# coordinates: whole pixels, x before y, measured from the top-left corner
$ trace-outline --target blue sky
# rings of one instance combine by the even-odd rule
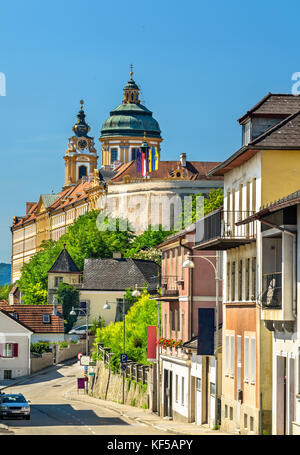
[[[24,215],[26,201],[37,201],[40,194],[60,190],[64,182],[64,166],[63,157],[79,107],[79,99],[84,98],[88,124],[97,144],[102,123],[122,99],[122,90],[129,77],[129,65],[133,62],[135,79],[142,89],[142,98],[159,122],[164,140],[162,144],[162,159],[176,159],[183,150],[191,160],[221,161],[239,148],[242,134],[236,119],[259,101],[267,92],[290,93],[292,85],[291,77],[294,72],[300,71],[299,26],[300,7],[298,1],[254,0],[247,3],[235,0],[207,2],[198,0],[174,1],[166,0],[138,1],[64,0],[14,1],[2,3],[0,11],[0,71],[6,75],[6,96],[0,96],[1,167],[0,218],[0,262],[9,262],[11,253],[10,227],[13,215]]]

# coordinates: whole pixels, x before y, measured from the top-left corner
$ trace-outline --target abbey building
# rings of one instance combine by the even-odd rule
[[[26,202],[26,213],[21,216],[14,216],[12,228],[12,284],[20,278],[22,266],[39,250],[42,241],[51,239],[56,241],[61,237],[80,215],[100,207],[115,207],[109,212],[113,216],[120,215],[118,208],[120,197],[126,195],[126,204],[131,205],[137,196],[143,195],[147,202],[142,211],[143,226],[147,226],[152,196],[162,195],[170,198],[175,195],[182,197],[192,194],[206,194],[213,188],[223,187],[223,177],[207,177],[208,172],[216,166],[218,162],[188,161],[186,151],[181,154],[179,160],[163,161],[161,148],[162,138],[159,124],[153,117],[151,111],[140,103],[140,89],[133,79],[131,70],[129,82],[125,85],[122,103],[110,112],[109,118],[103,123],[99,140],[101,163],[99,163],[94,137],[89,136],[90,128],[87,122],[82,100],[75,125],[64,156],[65,166],[65,176],[62,188],[55,194],[41,194],[36,202]],[[140,172],[139,159],[143,148],[154,152],[157,159],[156,167],[147,168],[146,176]],[[136,211],[134,207],[128,211],[127,217],[134,229],[137,222]]]

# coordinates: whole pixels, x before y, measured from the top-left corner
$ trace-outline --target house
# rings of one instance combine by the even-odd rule
[[[205,237],[198,243],[197,248],[202,251],[214,249],[224,251],[223,271],[223,346],[222,391],[222,428],[226,431],[248,434],[260,434],[272,431],[272,337],[264,322],[265,315],[260,306],[260,296],[262,292],[262,283],[258,278],[261,274],[260,256],[262,252],[260,223],[254,220],[246,224],[238,223],[272,201],[281,198],[298,189],[298,174],[300,170],[300,98],[286,94],[274,94],[270,93],[239,119],[242,130],[242,147],[209,173],[210,176],[224,176],[224,205],[223,210],[207,215]]]
[[[149,293],[155,293],[159,283],[160,267],[154,262],[146,260],[127,258],[122,258],[120,253],[114,253],[114,258],[95,258],[85,259],[82,282],[80,289],[80,305],[82,309],[89,308],[89,322],[100,318],[105,321],[106,325],[110,322],[114,322],[122,320],[122,302],[127,288],[134,289],[135,287],[147,289]],[[76,324],[85,323],[85,316],[81,315]],[[107,302],[110,309],[103,309]],[[129,307],[126,304],[126,312]]]
[[[267,329],[272,334],[273,342],[273,353],[272,372],[273,376],[272,395],[272,434],[300,434],[300,415],[299,374],[300,370],[299,359],[299,321],[300,303],[298,290],[300,279],[300,266],[299,262],[300,242],[300,190],[267,205],[260,210],[241,222],[245,225],[257,219],[261,225],[260,241],[261,245],[261,255],[259,259],[259,268],[260,272],[258,278],[261,290],[259,298],[261,309],[262,318]]]
[[[198,356],[194,348],[197,350],[198,320],[198,310],[205,308],[216,309],[216,282],[215,278],[216,256],[214,250],[207,253],[199,251],[193,251],[196,235],[196,225],[194,224],[174,235],[167,238],[159,247],[162,252],[161,287],[161,296],[156,297],[156,300],[161,301],[161,331],[160,336],[162,340],[171,339],[180,344],[176,347],[168,347],[168,342],[160,347],[161,389],[161,415],[182,421],[195,422],[199,424],[207,423],[212,427],[215,422],[216,394],[221,395],[221,389],[216,390],[216,367],[214,355],[210,356]],[[193,255],[194,268],[183,268],[188,253]],[[220,324],[222,321],[222,307],[220,298],[219,304]],[[220,297],[222,290],[220,283],[218,287]],[[196,364],[204,366],[196,371]],[[221,363],[221,349],[219,355],[219,363]]]
[[[30,373],[30,342],[33,331],[24,324],[17,320],[7,312],[1,309],[0,310],[0,381],[9,379],[13,379]]]
[[[61,317],[53,314],[53,305],[29,305],[17,304],[11,305],[4,301],[0,302],[0,310],[5,311],[5,313],[9,315],[22,324],[31,330],[30,342],[33,343],[42,341],[55,342],[63,341],[65,339],[64,330],[64,322]],[[58,312],[62,313],[62,308],[60,304],[57,308]]]

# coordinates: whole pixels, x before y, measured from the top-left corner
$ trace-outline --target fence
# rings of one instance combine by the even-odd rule
[[[150,370],[150,366],[128,360],[127,365],[125,372],[125,377],[129,379],[134,380],[143,384],[148,384],[148,375]],[[104,347],[104,343],[98,343],[98,352],[101,356],[102,360],[105,365],[110,366],[111,359],[114,355],[109,347]],[[116,371],[121,374],[120,368]]]

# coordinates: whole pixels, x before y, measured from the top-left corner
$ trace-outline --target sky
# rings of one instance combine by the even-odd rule
[[[187,160],[223,161],[241,146],[241,128],[236,120],[269,92],[280,93],[292,93],[292,74],[300,71],[299,22],[300,5],[298,1],[256,0],[247,3],[235,0],[209,2],[200,0],[138,0],[123,1],[79,0],[11,0],[0,5],[0,71],[6,78],[6,96],[0,96],[0,152],[1,156],[0,227],[0,262],[10,262],[12,217],[24,215],[26,201],[38,201],[40,194],[60,191],[64,183],[64,155],[79,108],[80,98],[85,100],[86,119],[91,128],[90,135],[95,137],[96,148],[100,150],[99,138],[101,127],[111,110],[121,103],[123,88],[129,78],[130,64],[134,66],[134,79],[142,88],[142,99],[160,125],[163,139],[161,156],[163,160],[177,160],[181,152],[187,152]]]

